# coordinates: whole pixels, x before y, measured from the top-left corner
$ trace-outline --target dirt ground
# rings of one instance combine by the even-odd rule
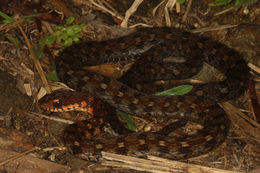
[[[122,0],[99,1],[95,0],[40,0],[36,1],[0,0],[0,11],[16,19],[9,24],[1,23],[0,28],[0,139],[0,172],[115,172],[171,172],[260,172],[260,77],[260,5],[258,1],[254,1],[237,9],[232,8],[233,4],[212,7],[208,5],[212,0],[198,1],[189,0],[179,6],[175,5],[172,9],[167,7],[167,0],[159,6],[161,0],[143,1],[129,19],[124,16],[134,1]],[[51,87],[56,88],[61,85],[46,79],[47,74],[54,70],[54,57],[65,47],[59,42],[47,46],[43,49],[44,57],[39,60],[32,56],[33,51],[37,50],[41,38],[45,35],[52,35],[54,26],[63,26],[68,16],[75,16],[75,24],[85,23],[86,27],[81,33],[83,40],[104,40],[128,34],[135,29],[129,29],[137,24],[153,26],[168,26],[181,28],[216,40],[240,52],[248,63],[252,75],[247,92],[236,100],[222,104],[232,122],[231,128],[226,141],[215,150],[205,155],[178,162],[159,161],[163,165],[156,171],[148,167],[155,163],[137,159],[136,163],[148,164],[147,167],[114,159],[112,161],[108,159],[98,162],[85,161],[70,154],[64,146],[63,137],[63,130],[69,124],[44,117],[37,104],[39,97]],[[23,20],[25,15],[40,14],[28,21]],[[209,75],[207,69],[202,75],[215,78],[216,74]],[[61,116],[70,117],[77,113],[71,112]],[[117,71],[110,66],[105,73]],[[156,8],[155,15],[151,14]],[[140,131],[143,126],[142,121],[140,127]],[[174,165],[174,169],[167,164]],[[127,162],[133,159],[126,158]]]

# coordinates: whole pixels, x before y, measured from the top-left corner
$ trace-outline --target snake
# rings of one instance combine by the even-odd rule
[[[144,157],[151,155],[177,160],[186,159],[204,154],[216,148],[224,142],[228,134],[230,123],[225,112],[218,104],[222,102],[237,98],[247,90],[250,73],[246,62],[239,52],[217,41],[181,29],[164,27],[155,27],[151,28],[140,28],[130,34],[116,38],[100,41],[83,41],[66,48],[62,51],[56,59],[56,69],[59,79],[77,92],[55,92],[44,97],[39,102],[42,109],[53,112],[74,111],[84,111],[94,116],[92,120],[76,122],[68,127],[64,133],[65,142],[70,152],[86,159],[95,156],[101,157],[101,151]],[[180,136],[172,136],[171,132],[178,128],[176,123],[170,123],[157,132],[141,132],[129,133],[125,130],[121,130],[122,133],[117,136],[100,137],[99,133],[103,128],[103,117],[116,117],[109,115],[109,111],[114,109],[142,118],[164,118],[176,121],[181,124],[188,122],[199,124],[203,127],[191,134]],[[170,88],[174,85],[171,81],[179,81],[185,84],[187,79],[195,75],[200,71],[204,64],[208,64],[216,69],[225,76],[223,80],[194,84],[192,90],[185,95],[165,96],[158,96],[153,92]],[[133,64],[130,68],[121,78],[117,79],[86,70],[86,66],[114,63],[132,62]],[[151,81],[170,81],[162,86],[154,85]],[[117,117],[110,122],[118,124]]]

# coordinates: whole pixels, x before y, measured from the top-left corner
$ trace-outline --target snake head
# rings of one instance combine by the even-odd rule
[[[95,97],[90,94],[86,93],[79,93],[67,90],[59,90],[55,91],[50,94],[46,95],[42,98],[39,101],[39,105],[41,109],[45,112],[56,112],[75,111],[80,111],[87,112],[91,114],[93,114],[93,109],[92,107],[94,103],[95,103],[94,98]]]
[[[65,110],[64,111],[63,106],[62,99],[51,99],[47,100],[45,99],[43,103],[42,99],[39,103],[40,103],[40,108],[45,112],[64,112]]]

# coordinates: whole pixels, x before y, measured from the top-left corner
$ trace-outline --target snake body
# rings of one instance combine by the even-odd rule
[[[97,121],[89,122],[78,122],[68,128],[65,133],[65,138],[67,145],[72,153],[80,155],[88,153],[98,154],[102,151],[107,151],[124,154],[150,154],[173,159],[185,159],[203,154],[219,146],[225,139],[227,135],[230,123],[224,112],[217,104],[217,103],[236,98],[244,92],[247,88],[249,77],[249,70],[247,64],[243,59],[238,52],[216,41],[203,37],[178,29],[162,27],[156,28],[144,28],[140,29],[135,32],[125,36],[105,41],[95,41],[83,42],[64,49],[60,54],[56,61],[58,75],[62,81],[77,91],[85,94],[86,100],[92,100],[92,96],[121,111],[137,116],[145,118],[150,117],[165,117],[178,120],[191,121],[202,125],[203,127],[194,134],[180,137],[169,137],[170,129],[174,129],[172,124],[167,125],[164,129],[159,132],[133,133],[121,135],[117,137],[109,137],[108,139],[88,137],[88,133]],[[194,85],[192,91],[183,96],[156,96],[151,94],[153,87],[147,89],[149,94],[139,90],[136,84],[154,80],[163,80],[188,78],[198,72],[201,68],[204,62],[214,67],[225,75],[225,79],[221,81]],[[131,68],[120,80],[118,80],[85,70],[85,66],[116,62],[121,61],[136,61]],[[55,99],[63,99],[62,94],[58,96],[47,96],[40,102],[43,108],[49,107],[49,111],[66,104],[64,100],[62,105],[52,104]],[[90,104],[86,104],[86,110],[90,110]],[[77,104],[81,106],[85,104]]]

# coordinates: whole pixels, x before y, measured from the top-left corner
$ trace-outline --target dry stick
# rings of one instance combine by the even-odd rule
[[[249,102],[249,107],[251,111],[251,115],[254,119],[254,120],[258,119],[256,117],[254,108],[252,104],[252,100],[250,98],[249,94],[247,95]],[[251,63],[248,63],[248,67],[257,73],[260,74],[260,67],[257,66]],[[257,82],[257,78],[253,80],[255,80],[255,82]]]
[[[165,11],[164,17],[165,15],[166,26],[170,27],[171,26],[171,22],[168,9],[172,10],[172,9],[175,5],[176,4],[176,0],[168,0],[164,8],[164,13]]]
[[[187,6],[187,8],[184,14],[182,19],[182,23],[184,23],[186,20],[191,7],[192,1],[193,0],[189,0]]]
[[[143,23],[139,23],[132,25],[127,28],[134,28],[138,26],[149,27],[150,28],[154,26]]]
[[[248,66],[253,70],[259,74],[260,74],[260,67],[257,66],[251,63],[248,63]]]
[[[51,35],[55,35],[55,33],[49,23],[45,21],[41,21],[44,26],[45,26],[47,30]]]
[[[17,25],[21,32],[25,40],[30,53],[29,57],[33,60],[35,66],[44,84],[48,93],[52,92],[51,91],[51,89],[45,76],[45,74],[38,59],[35,58],[33,52],[32,47],[28,38],[20,25],[19,24]]]
[[[5,122],[5,125],[6,123],[8,127],[10,125],[11,117],[10,115],[13,111],[13,107],[10,107],[4,118]]]
[[[207,24],[203,21],[196,15],[192,13],[188,16],[195,18],[198,22],[200,26],[201,25],[203,27],[207,26],[205,25]]]
[[[73,16],[75,20],[74,21],[75,24],[79,24],[80,23],[76,15],[74,15],[72,11],[68,8],[69,4],[68,4],[64,1],[58,0],[54,0],[49,2],[51,3],[51,4],[56,7],[60,9],[66,17],[68,17]]]
[[[181,12],[181,8],[180,3],[176,2],[176,13],[180,14],[179,13]]]
[[[102,162],[102,165],[111,166],[115,166],[125,168],[129,168],[142,171],[161,173],[178,172],[186,172],[190,173],[195,172],[216,173],[235,173],[234,171],[230,171],[213,168],[191,164],[184,163],[182,162],[165,159],[152,156],[148,156],[148,159],[151,159],[150,160],[142,159],[134,157],[121,155],[112,153],[102,152],[102,156],[106,159],[111,160],[113,161],[106,161]]]
[[[251,114],[250,113],[248,117],[253,119],[251,120],[254,120],[256,122],[257,122],[257,118],[256,117],[254,108],[252,102],[249,92],[250,91],[247,91],[246,96],[247,101],[248,103],[248,107],[249,111]]]
[[[259,124],[255,121],[248,117],[231,104],[227,102],[225,102],[220,104],[223,108],[227,114],[229,119],[235,124],[239,126],[239,128],[243,130],[246,134],[250,134],[250,135],[255,137],[258,141],[260,138],[260,132],[259,134],[260,128],[260,124]]]
[[[109,2],[105,1],[102,0],[101,2],[104,4],[110,9],[118,14],[117,10],[114,8],[113,7],[110,3],[109,5]],[[124,18],[122,16],[119,17]],[[99,2],[100,2],[101,1],[99,1]],[[122,20],[122,19],[121,18],[121,20]]]
[[[115,17],[121,20],[124,18],[118,15],[112,11],[101,5],[97,3],[92,0],[89,1],[97,7],[101,9]]]
[[[7,29],[6,30],[7,33],[12,27],[14,27],[19,24],[25,21],[25,20],[23,17],[22,19],[15,21],[0,28],[0,31]]]
[[[7,59],[0,55],[0,60],[9,60]]]
[[[239,26],[237,25],[220,25],[222,26],[212,27],[208,27],[202,28],[191,30],[189,31],[193,33],[205,32],[218,30],[232,28]]]
[[[36,116],[41,117],[47,119],[48,119],[59,122],[67,124],[71,124],[75,123],[72,121],[60,118],[48,116],[34,112],[24,112],[26,115],[34,117]]]
[[[9,119],[11,112],[12,114],[13,108],[14,107],[10,107],[8,111],[5,115],[0,117],[0,120],[3,121],[4,119],[6,122],[8,117]]]
[[[126,11],[125,16],[121,24],[121,27],[126,28],[127,28],[128,24],[128,21],[130,17],[134,12],[135,14],[135,12],[139,6],[143,1],[144,0],[135,0],[129,9]]]
[[[37,147],[35,147],[31,149],[22,153],[16,155],[2,162],[0,162],[0,166],[1,166],[10,162],[11,161],[15,160],[25,155],[38,149],[40,148]]]
[[[41,149],[41,151],[46,152],[56,150],[64,151],[68,148],[66,147],[47,147],[49,148],[45,148]]]
[[[166,23],[166,26],[170,27],[171,25],[171,23],[169,15],[168,9],[172,10],[172,9],[176,3],[176,0],[167,0],[167,3],[166,0],[162,0],[164,1],[160,1],[162,2],[160,3],[154,8],[152,14],[153,12],[153,16],[155,16],[155,14],[159,7],[165,4],[164,9],[164,15]]]
[[[162,1],[154,8],[152,12],[153,16],[155,16],[156,12],[160,6],[164,3],[165,3],[165,0]]]
[[[214,14],[214,16],[217,16],[225,13],[234,9],[235,8],[231,7],[227,9],[220,12]]]

